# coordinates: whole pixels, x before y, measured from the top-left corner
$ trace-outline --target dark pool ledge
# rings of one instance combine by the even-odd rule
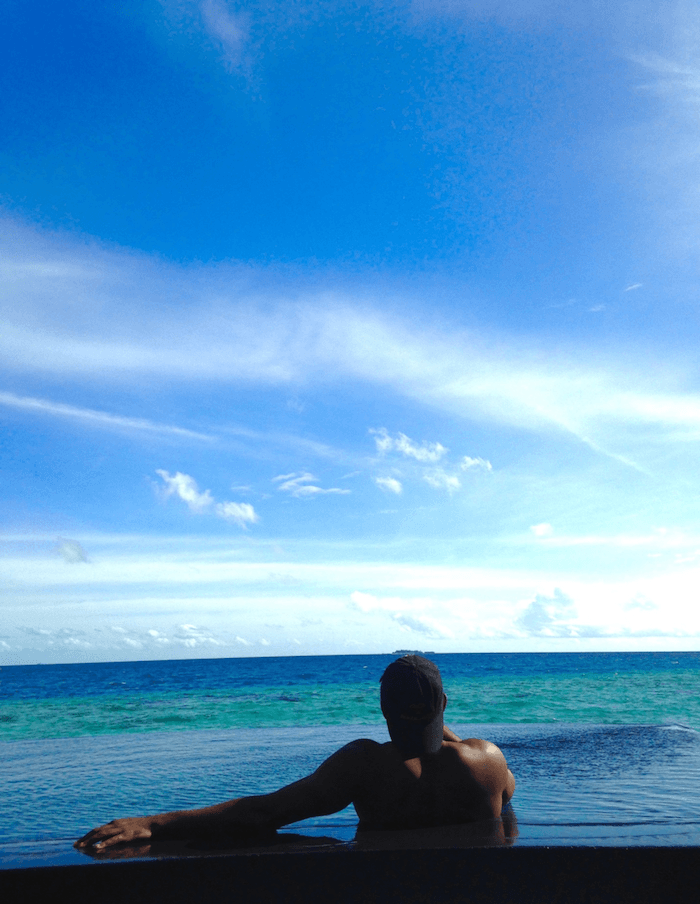
[[[246,904],[338,902],[424,904],[449,904],[453,902],[502,904],[594,904],[617,904],[695,900],[700,863],[700,847],[573,847],[553,846],[437,847],[437,837],[431,846],[422,848],[408,843],[405,835],[398,848],[387,834],[360,845],[322,836],[292,836],[282,842],[226,852],[213,846],[195,849],[182,842],[151,851],[147,858],[94,860],[60,866],[38,866],[0,870],[0,898],[5,901],[69,900],[73,903],[104,900],[114,904],[200,902],[240,901]]]

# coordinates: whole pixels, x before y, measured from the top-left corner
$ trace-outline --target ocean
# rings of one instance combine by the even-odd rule
[[[71,850],[72,841],[91,827],[119,816],[207,805],[233,797],[273,790],[310,772],[334,750],[358,736],[389,740],[379,709],[378,680],[394,655],[192,660],[4,667],[0,669],[0,794],[3,816],[0,826],[0,867],[77,861],[84,856]],[[448,701],[445,722],[462,736],[488,737],[501,747],[518,782],[509,819],[517,827],[512,844],[700,845],[700,653],[550,653],[546,654],[429,654],[440,666]],[[291,831],[352,841],[357,820],[352,807],[339,813],[295,825]]]

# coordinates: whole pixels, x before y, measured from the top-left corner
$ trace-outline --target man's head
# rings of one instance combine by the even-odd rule
[[[446,702],[439,670],[433,662],[417,655],[405,655],[388,666],[381,678],[381,709],[386,720],[392,741],[405,756],[414,757],[437,752],[442,744],[443,734],[443,713]]]

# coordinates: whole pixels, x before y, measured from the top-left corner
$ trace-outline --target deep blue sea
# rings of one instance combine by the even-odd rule
[[[379,709],[378,681],[393,655],[197,660],[1,667],[0,672],[0,794],[3,816],[0,826],[0,865],[39,862],[42,857],[81,858],[69,848],[75,837],[116,816],[206,805],[233,797],[273,790],[310,772],[338,747],[358,736],[389,740]],[[518,782],[512,805],[520,844],[700,844],[700,653],[435,654],[448,696],[447,723],[462,736],[486,737],[500,745]],[[351,807],[341,813],[297,825],[294,830],[351,838],[357,820]]]

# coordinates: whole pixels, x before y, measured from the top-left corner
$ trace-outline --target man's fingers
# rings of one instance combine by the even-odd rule
[[[113,845],[121,842],[128,839],[124,837],[124,833],[119,833],[119,834],[112,836],[100,841],[93,843],[93,847],[103,850]]]
[[[151,837],[151,831],[144,818],[129,818],[116,820],[92,830],[77,841],[74,846],[82,849],[90,847],[100,851],[119,843],[130,842],[140,839],[147,839]]]
[[[75,844],[76,847],[97,846],[105,846],[109,840],[110,845],[114,843],[114,838],[119,838],[124,834],[121,828],[111,823],[95,828],[78,840]]]
[[[82,847],[87,846],[93,843],[99,838],[100,829],[94,829],[87,833],[75,842],[74,847]]]

